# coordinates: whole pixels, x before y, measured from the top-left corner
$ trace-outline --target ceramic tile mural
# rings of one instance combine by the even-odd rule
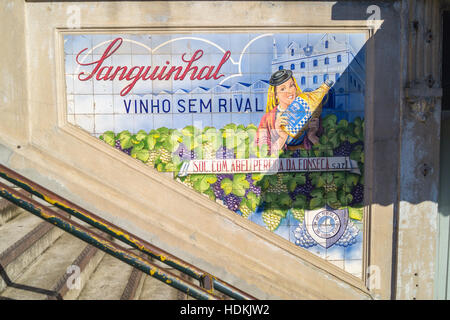
[[[66,90],[68,121],[130,156],[163,172],[173,172],[174,179],[204,194],[227,208],[358,277],[362,275],[364,167],[364,149],[365,33],[205,33],[197,32],[174,34],[76,34],[64,36]]]

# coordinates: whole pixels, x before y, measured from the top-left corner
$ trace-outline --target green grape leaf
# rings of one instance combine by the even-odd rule
[[[230,179],[226,178],[221,181],[221,187],[224,191],[225,195],[227,195],[231,193],[233,189],[233,183]]]
[[[136,159],[138,159],[144,162],[145,162],[148,160],[149,156],[149,151],[145,149],[141,149],[134,147],[133,147],[131,151],[130,156]]]
[[[190,126],[187,126],[181,130],[182,134],[183,135],[189,137],[189,136],[193,136],[194,134],[195,129],[194,128],[191,124]]]
[[[143,140],[147,137],[147,133],[143,130],[139,130],[137,134],[136,133],[136,138],[138,141],[142,141]]]
[[[287,194],[281,194],[279,197],[279,202],[282,206],[289,207],[291,206],[292,202],[292,201],[289,195]]]
[[[156,130],[162,135],[168,135],[169,133],[169,129],[166,127],[161,127],[157,129]]]
[[[271,204],[269,203],[277,203],[278,199],[278,195],[277,194],[268,192],[264,194],[264,199],[267,203]]]
[[[334,181],[335,185],[339,188],[344,184],[345,184],[345,172],[335,172],[334,174],[333,172]]]
[[[168,172],[173,172],[177,171],[177,165],[173,163],[167,163],[165,167],[165,170]]]
[[[352,219],[361,221],[363,218],[364,207],[360,206],[362,207],[348,207],[349,215],[350,218]]]
[[[245,179],[246,175],[244,174],[236,174],[233,179],[232,186],[232,193],[240,197],[242,197],[245,195],[246,189],[248,189],[250,185],[249,186],[249,182]]]
[[[205,191],[204,194],[206,194],[209,198],[211,200],[215,201],[216,199],[216,197],[213,190],[209,189]]]
[[[322,174],[322,176],[326,184],[331,184],[333,182],[334,178],[333,174],[334,173],[326,172]]]
[[[290,192],[294,192],[294,191],[297,186],[297,183],[295,179],[292,179],[288,182],[287,187],[288,185],[288,189]]]
[[[144,149],[145,145],[144,141],[140,141],[139,143],[133,146],[133,150],[137,151],[140,150]]]
[[[223,129],[228,130],[236,131],[237,127],[237,125],[233,123],[232,123],[225,125],[223,128]]]
[[[348,121],[344,119],[341,119],[338,124],[338,128],[347,128],[348,126]]]
[[[203,193],[210,188],[210,186],[207,182],[205,178],[206,177],[201,177],[201,178],[195,181],[193,185],[194,189],[202,193]]]
[[[213,174],[208,174],[204,176],[204,179],[210,184],[212,184],[216,182],[217,180],[217,176]]]
[[[348,173],[346,179],[346,184],[350,186],[354,186],[358,183],[359,179],[359,175],[350,173]]]
[[[297,173],[294,178],[295,182],[296,180],[297,185],[302,185],[306,183],[306,175],[303,173]]]
[[[115,136],[114,132],[110,131],[106,131],[102,136],[100,136],[101,139],[111,146],[115,146]]]
[[[255,211],[258,206],[260,202],[260,197],[258,197],[255,193],[251,192],[250,191],[247,195],[247,206],[253,211]]]
[[[155,148],[155,145],[157,141],[157,137],[159,137],[159,135],[151,134],[147,136],[147,138],[143,141],[145,141],[145,145],[147,149],[152,150]]]
[[[325,194],[325,196],[327,203],[334,203],[338,201],[337,196],[337,192],[333,191],[331,192],[329,192]]]
[[[264,175],[265,174],[259,173],[253,173],[252,176],[252,180],[257,181],[259,181],[263,179]]]
[[[311,196],[315,198],[319,198],[322,199],[324,195],[324,189],[322,188],[318,188],[314,189],[311,193]]]
[[[360,117],[356,117],[353,122],[354,122],[355,126],[361,126],[362,122],[361,118]]]
[[[334,114],[329,114],[323,118],[322,123],[323,127],[332,128],[335,126],[336,126],[337,116]]]
[[[131,133],[127,130],[123,130],[125,131],[121,131],[117,136],[117,139],[121,140],[122,138],[127,137],[125,136],[131,137]]]
[[[323,207],[325,203],[324,199],[323,198],[315,197],[317,198],[312,198],[310,201],[310,208],[311,210]]]
[[[362,161],[361,160],[361,154],[363,154],[359,151],[352,151],[350,155],[350,159],[354,160],[358,162]]]
[[[303,195],[298,195],[297,194],[296,199],[292,204],[292,208],[297,209],[305,209],[307,206],[307,200],[305,196]]]
[[[132,147],[133,146],[132,139],[131,135],[123,135],[120,139],[120,144],[122,149],[127,149]]]
[[[348,135],[348,139],[349,143],[353,144],[359,141],[359,138],[356,137],[352,135]]]
[[[328,143],[329,141],[328,137],[326,135],[322,135],[319,139],[320,143],[323,144],[323,145]]]

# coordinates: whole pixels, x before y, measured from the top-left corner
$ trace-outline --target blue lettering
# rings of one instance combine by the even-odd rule
[[[200,99],[200,112],[203,112],[203,109],[207,110],[209,107],[209,112],[212,112],[212,101],[213,100],[209,99],[207,104],[205,105],[202,99]]]
[[[162,102],[162,108],[165,113],[168,113],[170,110],[170,101],[168,99],[164,99]],[[166,103],[168,106],[168,108],[166,112],[165,105]]]
[[[197,113],[197,111],[191,109],[191,107],[194,107],[195,105],[195,101],[198,99],[189,99],[189,112],[192,113]]]
[[[148,113],[148,100],[145,100],[145,105],[143,100],[140,100],[140,113],[143,113],[143,108],[145,111],[145,113]]]
[[[222,108],[223,107],[225,111],[224,112],[227,112],[226,103],[227,102],[226,99],[224,99],[220,98],[219,101],[219,112],[223,112],[221,110]]]
[[[239,113],[241,111],[242,103],[243,103],[243,99],[241,97],[240,101],[240,105],[238,100],[236,97],[235,100],[237,107]]]
[[[251,112],[251,105],[249,97],[248,99],[247,97],[245,109],[244,111],[247,111],[248,108]]]
[[[123,100],[125,106],[126,112],[127,113],[129,113],[130,108],[131,100],[128,100],[128,104],[127,106],[126,100]]]
[[[181,104],[182,101],[184,105],[185,102],[185,100],[184,99],[180,99],[179,101],[178,99],[178,106],[179,106],[178,110],[180,113],[184,113],[186,109],[185,106]],[[182,109],[182,110],[180,109],[181,107]]]
[[[261,112],[265,111],[262,109],[260,109],[262,110],[258,109],[258,100],[259,99],[255,98],[256,106],[256,112]]]
[[[154,110],[155,106],[157,109],[157,113],[159,113],[159,100],[155,100],[158,102],[156,103],[158,104],[154,105],[153,100],[152,98],[151,103],[151,112],[154,113],[155,113]]]

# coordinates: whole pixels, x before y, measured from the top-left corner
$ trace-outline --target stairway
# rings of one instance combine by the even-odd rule
[[[0,198],[0,299],[30,300],[53,299],[76,300],[187,300],[193,299],[177,290],[86,243],[5,200]],[[165,270],[173,273],[186,280],[198,285],[198,281],[187,276],[172,268],[152,259],[153,263]]]

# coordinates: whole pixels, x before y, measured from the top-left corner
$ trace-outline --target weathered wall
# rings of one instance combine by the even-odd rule
[[[58,30],[66,28],[71,15],[70,2],[45,3],[8,0],[1,3],[1,25],[11,31],[0,35],[11,47],[0,59],[3,70],[1,80],[0,162],[87,208],[151,241],[165,249],[260,298],[303,299],[369,299],[366,281],[372,295],[385,299],[391,298],[395,275],[395,239],[393,235],[395,213],[400,212],[400,230],[398,276],[398,298],[412,298],[405,284],[412,279],[408,268],[418,260],[424,251],[415,249],[417,245],[414,236],[421,229],[427,244],[433,237],[433,192],[422,198],[406,191],[423,182],[409,176],[411,145],[418,143],[412,137],[422,124],[412,125],[402,132],[400,107],[402,85],[402,70],[407,59],[400,49],[406,45],[398,31],[407,24],[400,19],[405,2],[365,2],[361,1],[313,2],[101,2],[75,3],[80,10],[82,31],[95,30],[109,31],[200,29],[239,31],[243,28],[287,30],[365,30],[372,35],[367,43],[366,136],[366,191],[369,213],[367,219],[366,264],[379,268],[378,279],[357,279],[260,227],[239,217],[195,192],[114,150],[89,135],[66,123],[61,34]],[[369,16],[367,7],[376,3],[381,9],[381,29],[371,28],[366,20]],[[427,298],[433,283],[431,274],[426,271],[423,294],[415,297]],[[422,229],[415,221],[430,217],[429,229]],[[430,252],[425,263],[428,269],[435,263]],[[403,223],[403,215],[414,215],[414,219]],[[427,128],[427,133],[435,138],[434,128]],[[399,186],[398,181],[404,177],[409,178]],[[408,270],[408,276],[403,277],[403,270]]]

